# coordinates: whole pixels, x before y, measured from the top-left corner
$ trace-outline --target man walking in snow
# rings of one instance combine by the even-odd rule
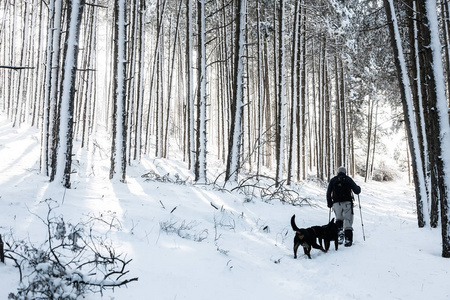
[[[353,180],[353,179],[346,175],[346,168],[342,166],[338,168],[337,175],[330,180],[327,191],[327,204],[329,208],[333,208],[335,213],[336,221],[339,231],[338,240],[340,244],[344,243],[344,235],[345,237],[345,247],[351,247],[353,240],[353,230],[352,226],[353,222],[353,198],[352,191],[356,194],[361,193],[361,188]]]

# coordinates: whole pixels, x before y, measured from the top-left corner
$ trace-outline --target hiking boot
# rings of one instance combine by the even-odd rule
[[[343,229],[342,231],[341,229],[338,233],[338,244],[343,244],[344,242],[345,237]]]
[[[337,220],[336,223],[338,230],[338,244],[343,244],[344,242],[344,237],[343,224],[343,220]]]
[[[353,234],[352,230],[345,230],[345,242],[344,246],[347,247],[348,247],[352,246]]]

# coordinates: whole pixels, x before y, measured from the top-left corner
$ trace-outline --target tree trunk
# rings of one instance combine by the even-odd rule
[[[258,121],[257,128],[257,146],[256,144],[257,149],[256,160],[257,168],[256,173],[258,177],[261,171],[262,160],[261,162],[262,151],[261,146],[262,148],[261,138],[262,140],[263,115],[264,110],[263,109],[263,94],[262,77],[263,73],[262,66],[262,60],[261,53],[262,49],[261,40],[261,31],[260,0],[257,0],[257,71],[257,88],[258,92],[257,97],[258,108],[257,109],[257,117]]]
[[[284,0],[279,0],[278,12],[279,38],[278,53],[279,51],[278,64],[278,74],[277,105],[277,123],[276,146],[276,159],[277,163],[276,172],[276,186],[279,186],[283,177],[285,145],[285,141],[286,105],[286,94],[285,71],[285,41],[284,43],[285,25],[284,13],[285,5]]]
[[[433,223],[437,225],[437,211],[435,221],[431,221],[429,214],[429,203],[430,195],[429,191],[430,189],[429,185],[430,179],[428,175],[429,173],[429,159],[427,139],[425,129],[426,125],[423,98],[422,90],[423,90],[421,77],[423,60],[420,53],[423,46],[421,40],[418,35],[418,26],[417,1],[413,0],[408,1],[409,8],[408,20],[411,62],[411,70],[413,78],[411,87],[414,106],[420,153],[423,164],[422,165],[422,172],[425,178],[425,186],[427,198],[425,199],[427,206],[422,210],[418,210],[418,216],[419,224],[424,224],[430,220],[433,227]]]
[[[398,77],[405,120],[405,124],[407,131],[409,146],[413,167],[416,197],[417,210],[422,214],[426,209],[426,200],[425,177],[422,171],[423,170],[421,157],[419,152],[419,144],[417,132],[415,129],[415,123],[408,72],[406,68],[406,61],[404,57],[399,30],[394,8],[393,0],[384,0],[384,4],[391,38],[391,44],[394,54],[394,58]],[[423,227],[426,223],[422,219],[418,219],[418,223],[419,227]]]
[[[289,144],[288,157],[287,172],[288,170],[287,179],[287,184],[290,185],[292,178],[292,172],[294,165],[293,159],[295,146],[294,146],[295,139],[297,127],[297,114],[298,102],[299,100],[297,96],[298,88],[298,79],[297,73],[299,72],[297,60],[298,60],[299,28],[300,30],[299,22],[300,12],[299,14],[300,7],[300,3],[301,2],[297,1],[294,14],[293,33],[292,53],[291,64],[291,98],[290,121]],[[298,155],[296,159],[299,159]]]
[[[168,154],[168,144],[169,136],[168,138],[169,128],[169,120],[171,108],[172,88],[174,68],[176,49],[177,42],[178,36],[179,24],[181,13],[181,9],[182,1],[180,1],[178,9],[176,24],[173,46],[171,62],[171,67],[169,71],[168,90],[167,110],[165,124],[165,131],[163,153],[163,157],[167,158]]]
[[[143,107],[144,97],[144,92],[145,62],[144,64],[145,56],[145,36],[146,32],[145,27],[145,18],[147,10],[145,0],[139,0],[139,17],[138,21],[139,33],[138,47],[139,51],[138,66],[137,93],[136,116],[136,125],[135,144],[134,159],[140,161],[142,152],[142,137],[143,115],[144,111]]]
[[[198,14],[198,27],[199,31],[198,38],[198,57],[197,61],[198,77],[197,85],[198,83],[197,118],[196,156],[195,173],[195,181],[200,182],[206,182],[206,147],[207,143],[206,128],[206,102],[207,98],[206,91],[206,33],[205,23],[206,21],[205,14],[205,4],[206,0],[199,0],[197,8]]]
[[[114,15],[115,19],[114,36],[114,55],[115,61],[114,66],[113,105],[112,130],[113,134],[111,150],[111,156],[110,179],[113,179],[120,175],[120,181],[125,182],[126,178],[126,166],[127,162],[126,155],[126,139],[127,135],[126,120],[126,62],[126,28],[126,0],[116,0],[115,3]]]
[[[193,22],[192,17],[193,11],[192,4],[192,0],[186,0],[186,16],[187,25],[186,50],[186,56],[187,66],[186,68],[187,84],[187,133],[188,145],[189,169],[193,171],[194,170],[195,154],[195,134],[194,111],[195,113],[194,104],[194,85],[193,69],[194,65],[193,60],[193,41],[192,43],[193,35]]]
[[[428,92],[428,100],[431,128],[433,134],[429,141],[436,154],[434,167],[436,168],[437,176],[437,197],[440,203],[441,217],[442,241],[442,256],[450,259],[450,209],[449,205],[450,195],[450,129],[448,111],[448,105],[446,95],[445,86],[444,69],[442,61],[441,51],[442,47],[440,43],[436,1],[427,0],[419,4],[419,10],[422,14],[423,18],[422,34],[424,45],[430,45],[423,48],[425,60],[424,69],[428,78],[427,86]]]
[[[236,29],[235,56],[235,63],[233,96],[231,108],[231,120],[230,135],[226,174],[226,181],[231,181],[236,182],[238,177],[242,143],[243,100],[244,98],[244,80],[243,76],[244,70],[245,31],[246,25],[246,0],[238,0],[237,21]]]
[[[366,157],[365,170],[365,182],[367,182],[367,180],[370,174],[369,173],[370,150],[371,145],[372,131],[373,110],[374,108],[374,101],[369,99],[368,106],[368,111],[367,118],[368,122],[367,145]]]
[[[76,86],[75,88],[75,81],[77,65],[79,33],[84,3],[84,0],[74,0],[69,3],[68,8],[68,30],[66,37],[63,62],[61,88],[61,99],[58,112],[59,120],[58,128],[59,130],[58,137],[57,164],[55,172],[55,180],[60,181],[66,188],[70,188],[70,179],[72,159],[73,133],[73,117]]]
[[[341,111],[340,110],[341,124],[340,128],[341,138],[341,142],[340,144],[342,148],[341,151],[341,157],[342,165],[346,165],[348,160],[347,155],[347,142],[348,138],[347,127],[347,103],[345,95],[345,91],[344,70],[344,65],[342,60],[342,56],[339,56],[340,68],[339,67],[340,73],[340,83],[339,87],[340,95],[339,99],[340,103],[340,107]]]
[[[302,26],[303,30],[302,32],[303,36],[302,47],[302,64],[301,87],[301,104],[300,121],[302,130],[301,137],[301,158],[298,159],[302,161],[301,167],[299,167],[298,173],[303,175],[298,179],[306,179],[307,175],[307,136],[307,129],[310,117],[307,98],[307,87],[306,89],[307,81],[307,71],[306,73],[307,65],[307,50],[306,43],[307,45],[306,32],[306,8],[302,8],[303,12],[303,22]],[[312,136],[309,136],[310,141]]]

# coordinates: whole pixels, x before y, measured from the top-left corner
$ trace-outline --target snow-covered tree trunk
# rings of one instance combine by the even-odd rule
[[[80,107],[82,103],[84,107],[80,108],[82,112],[78,114],[78,120],[76,121],[81,128],[81,132],[82,142],[81,147],[85,147],[89,150],[89,143],[92,132],[93,117],[94,115],[92,112],[96,97],[95,92],[96,91],[95,86],[95,67],[97,48],[97,37],[98,13],[98,0],[95,0],[92,6],[87,7],[88,24],[85,27],[85,43],[86,45],[84,53],[85,63],[85,67],[87,71],[82,78],[79,79],[79,83],[84,86],[84,93],[78,92],[78,98],[80,103]]]
[[[57,109],[59,101],[59,92],[60,82],[59,78],[61,69],[59,60],[60,60],[61,51],[60,47],[62,26],[61,22],[62,18],[62,0],[55,0],[54,7],[53,27],[52,46],[52,55],[50,69],[51,67],[49,98],[49,118],[48,137],[47,135],[50,160],[51,174],[50,173],[51,180],[54,175],[54,171],[56,168],[56,162],[57,158],[56,151],[57,147],[56,146],[58,137],[57,132],[58,128]]]
[[[372,140],[373,116],[374,104],[374,100],[369,100],[368,103],[368,109],[367,118],[368,122],[367,145],[366,155],[365,172],[365,182],[367,182],[367,180],[370,174],[369,173],[370,150]]]
[[[261,16],[260,11],[261,9],[260,4],[260,0],[257,0],[257,68],[260,72],[257,72],[258,79],[257,80],[257,86],[258,96],[257,100],[258,102],[257,117],[258,121],[257,128],[257,146],[256,162],[257,168],[256,172],[258,176],[261,171],[262,160],[261,159],[262,151],[261,146],[262,148],[261,137],[262,139],[263,115],[263,96],[262,75],[263,77],[262,63],[261,50],[262,52],[261,37]]]
[[[58,130],[57,163],[54,180],[62,183],[66,188],[70,188],[70,179],[72,160],[74,104],[76,87],[75,86],[75,81],[77,66],[79,34],[83,9],[84,4],[84,0],[74,0],[69,3],[67,12],[68,20],[67,18],[68,25],[65,43],[62,72],[61,91],[60,103],[58,113],[59,119]]]
[[[193,21],[192,14],[193,16],[192,0],[186,0],[186,19],[187,23],[186,50],[187,71],[186,69],[187,85],[187,129],[188,161],[190,170],[194,171],[195,151],[195,142],[194,103],[194,84],[193,69],[194,65],[193,58]]]
[[[335,61],[335,75],[336,97],[336,130],[335,128],[336,136],[336,164],[338,167],[343,165],[342,156],[342,149],[343,151],[342,142],[342,105],[340,99],[339,73],[338,68],[338,60],[336,55],[334,59]]]
[[[153,120],[156,128],[158,124],[158,108],[159,110],[158,104],[153,103],[158,101],[152,101],[153,93],[154,95],[153,89],[156,84],[158,90],[158,82],[154,84],[155,78],[155,74],[157,74],[159,66],[160,45],[163,43],[161,29],[162,31],[162,24],[164,20],[166,5],[167,1],[164,1],[161,6],[158,0],[157,7],[158,7],[157,14],[157,22],[158,22],[156,26],[157,30],[156,35],[156,44],[154,50],[152,72],[149,86],[150,86],[149,94],[150,96],[150,104],[148,110],[146,126],[146,135],[144,148],[146,149],[146,152],[150,152],[150,144],[149,140],[152,132],[151,128],[152,122]],[[156,136],[156,144],[158,144],[158,133]],[[158,100],[158,91],[156,93],[156,97]],[[154,108],[157,112],[153,113]],[[158,145],[156,145],[156,149],[158,149]]]
[[[44,3],[40,1],[39,8],[39,25],[37,29],[36,29],[39,35],[38,41],[39,40],[37,48],[38,48],[37,53],[38,57],[36,62],[38,66],[37,77],[37,84],[35,84],[35,102],[33,112],[32,126],[36,126],[36,127],[41,129],[41,125],[43,114],[43,107],[44,93],[46,81],[46,67],[47,63],[46,54],[47,56],[46,50],[48,46],[48,42],[44,38],[49,30],[46,28],[48,21],[44,19]],[[48,11],[46,5],[45,7],[45,11]]]
[[[312,118],[311,122],[312,130],[312,135],[310,151],[311,151],[310,158],[311,156],[311,166],[316,165],[316,175],[319,179],[319,159],[318,161],[319,153],[319,134],[318,129],[319,125],[318,124],[317,102],[316,76],[317,78],[316,71],[316,59],[313,55],[311,65],[311,74],[312,72],[311,80],[313,84],[311,89],[312,95],[312,112],[311,110]],[[314,40],[311,46],[312,50],[311,53],[315,53]]]
[[[164,22],[160,22],[156,25],[158,26],[157,31],[159,35],[158,37],[159,43],[157,47],[156,66],[156,101],[155,105],[156,111],[155,126],[156,130],[155,157],[163,157],[163,146],[164,124],[164,104],[165,100],[164,77],[165,63],[164,65],[165,57],[165,42],[164,33],[165,29]],[[157,5],[158,15],[158,19],[162,19],[163,14],[164,16],[164,4],[162,7],[159,0]]]
[[[418,210],[418,217],[419,227],[423,227],[429,219],[433,227],[433,223],[429,215],[429,203],[430,198],[429,194],[430,186],[430,179],[428,175],[430,161],[429,160],[427,139],[425,130],[426,126],[422,90],[423,89],[421,75],[422,71],[421,60],[419,50],[422,45],[419,41],[420,40],[418,30],[419,30],[418,26],[417,1],[411,0],[407,3],[412,9],[408,9],[409,13],[408,18],[409,21],[408,26],[409,27],[411,62],[411,68],[413,80],[412,81],[412,95],[414,106],[420,151],[422,162],[422,172],[424,175],[426,185],[425,186],[427,194],[426,203],[427,201],[426,212],[422,209]]]
[[[333,165],[334,160],[333,147],[333,138],[334,138],[331,127],[331,121],[332,117],[331,110],[331,102],[330,97],[331,99],[329,76],[328,71],[329,73],[329,67],[327,63],[324,64],[325,92],[324,99],[325,104],[324,109],[324,119],[325,117],[324,124],[324,144],[325,142],[324,151],[325,157],[324,164],[325,164],[324,168],[325,172],[324,174],[326,180],[329,181],[334,172],[331,170]]]
[[[49,131],[50,125],[50,119],[49,115],[50,107],[50,92],[51,88],[52,60],[54,32],[55,2],[55,0],[50,0],[48,7],[49,12],[48,13],[47,37],[46,56],[46,61],[45,78],[44,89],[43,112],[43,116],[41,130],[41,143],[40,164],[40,168],[41,174],[48,175],[49,153],[49,135],[51,132]]]
[[[198,20],[197,18],[199,32],[198,37],[198,45],[197,60],[198,76],[197,80],[198,88],[197,93],[198,97],[197,106],[197,130],[196,145],[197,143],[196,152],[195,175],[195,181],[200,182],[206,182],[206,156],[207,152],[206,113],[207,100],[206,87],[206,31],[206,26],[205,6],[206,0],[198,0],[197,10],[198,12]]]
[[[307,159],[307,133],[308,121],[310,114],[309,114],[307,94],[307,79],[307,53],[306,24],[306,8],[302,7],[301,6],[303,19],[302,26],[302,35],[303,39],[301,44],[302,48],[301,55],[302,55],[301,86],[301,106],[299,110],[301,127],[301,137],[299,137],[299,142],[300,148],[298,152],[299,154],[298,175],[300,175],[298,179],[306,179]]]
[[[119,175],[123,183],[126,179],[126,165],[127,161],[126,156],[126,112],[126,65],[125,49],[126,45],[126,22],[125,18],[126,6],[126,0],[115,0],[115,7],[114,42],[114,74],[113,97],[113,114],[112,119],[113,123],[112,128],[113,137],[112,139],[111,156],[110,179],[114,179]]]
[[[442,28],[444,39],[444,43],[443,47],[445,60],[445,69],[447,80],[447,91],[450,91],[450,48],[449,50],[450,44],[450,11],[449,13],[450,6],[450,2],[447,0],[441,0],[442,23]]]
[[[270,88],[270,81],[271,77],[269,71],[269,59],[268,38],[266,34],[262,34],[263,38],[263,50],[262,48],[263,56],[262,60],[263,64],[263,90],[264,124],[263,128],[265,133],[270,136],[274,135],[273,134],[273,128],[272,124],[273,114],[271,97]],[[272,158],[273,150],[272,143],[267,142],[264,147],[262,157],[265,158],[263,164],[271,169],[272,166]]]
[[[279,36],[279,42],[278,49],[279,53],[278,62],[278,86],[277,93],[278,91],[277,100],[277,125],[276,148],[276,159],[277,163],[276,170],[276,183],[277,187],[281,183],[283,176],[284,163],[285,145],[286,109],[286,98],[285,65],[285,43],[284,39],[285,29],[285,18],[284,14],[285,6],[284,0],[280,0],[278,8]]]
[[[144,89],[145,67],[145,36],[146,32],[145,27],[146,5],[145,0],[139,0],[140,4],[139,11],[139,38],[138,47],[139,51],[138,66],[138,75],[136,114],[136,126],[135,143],[134,160],[141,160],[142,148],[142,137],[143,115]]]
[[[345,96],[345,87],[344,68],[344,64],[342,60],[342,56],[339,57],[340,65],[339,69],[340,71],[340,89],[339,87],[340,93],[341,113],[342,121],[341,126],[342,146],[341,159],[343,165],[347,165],[348,159],[347,151],[348,147],[348,143],[347,118],[348,120],[347,113],[347,100]]]
[[[133,157],[132,152],[132,143],[134,131],[136,130],[135,121],[136,113],[135,115],[136,103],[135,97],[136,95],[135,90],[137,90],[136,85],[136,77],[138,76],[136,71],[137,65],[137,59],[138,51],[137,47],[139,38],[138,34],[139,4],[137,0],[130,2],[130,12],[129,21],[126,21],[129,27],[128,33],[131,40],[127,42],[128,56],[130,59],[127,70],[128,74],[127,79],[128,82],[127,87],[127,120],[127,131],[126,144],[128,165]]]
[[[321,53],[319,63],[319,85],[319,93],[318,97],[319,101],[318,113],[319,121],[317,126],[319,126],[319,138],[318,143],[319,151],[318,160],[319,178],[325,181],[326,165],[326,149],[325,126],[325,112],[326,108],[325,103],[325,98],[326,78],[325,73],[326,65],[327,41],[326,37],[322,37]]]
[[[347,111],[345,95],[344,67],[342,60],[341,54],[336,54],[335,59],[336,100],[336,105],[337,109],[336,116],[336,160],[335,167],[338,167],[344,165],[348,167],[347,147],[348,147],[347,142],[348,138],[347,133]]]
[[[378,119],[378,112],[379,104],[379,100],[378,98],[376,102],[375,119],[375,123],[373,127],[374,132],[373,137],[373,145],[371,161],[370,174],[373,174],[374,164],[375,157],[376,151],[377,141],[377,137]]]
[[[163,153],[163,157],[167,158],[168,154],[169,142],[168,144],[169,136],[169,121],[171,114],[172,102],[173,77],[175,66],[174,68],[176,57],[175,59],[176,54],[176,50],[179,32],[179,28],[180,18],[181,14],[182,2],[180,1],[177,11],[176,23],[175,28],[175,34],[173,38],[173,45],[171,62],[171,66],[169,70],[168,88],[167,105],[167,110],[165,122],[165,128]]]
[[[226,181],[236,182],[238,177],[242,143],[242,134],[244,87],[244,61],[245,39],[246,17],[246,0],[238,0],[237,13],[236,35],[235,62],[233,97],[231,108],[231,119],[230,136],[227,162],[226,177]]]
[[[417,209],[424,213],[428,210],[426,206],[427,198],[425,184],[425,178],[422,169],[422,160],[419,152],[420,150],[417,131],[415,124],[416,121],[414,115],[408,71],[406,67],[406,60],[404,56],[399,29],[394,7],[393,0],[384,0],[384,4],[391,38],[391,45],[394,53],[394,57],[397,73],[405,118],[405,122],[408,138],[409,149],[412,157],[412,161],[414,177],[416,197]],[[423,226],[424,224],[419,223],[419,226]]]
[[[31,123],[34,127],[35,112],[35,108],[38,104],[40,100],[36,97],[39,94],[37,86],[41,87],[41,82],[39,81],[38,74],[41,74],[40,69],[39,60],[41,55],[40,48],[40,36],[39,29],[41,28],[40,24],[37,20],[38,10],[38,4],[34,0],[30,3],[32,4],[31,15],[30,17],[31,21],[31,26],[30,31],[27,38],[31,40],[29,48],[29,52],[26,64],[29,66],[36,66],[36,72],[32,72],[26,79],[25,98],[26,96],[25,105],[25,122]]]
[[[1,59],[6,62],[8,61],[8,46],[6,42],[3,42],[3,39],[7,40],[10,34],[11,34],[10,30],[6,31],[5,29],[0,32],[0,38],[2,42],[0,46],[0,51],[3,55]],[[3,9],[3,14],[0,18],[1,18],[0,25],[1,28],[9,28],[9,24],[7,16],[10,11],[10,6],[7,1],[6,3],[5,1]],[[9,89],[2,89],[0,95],[0,108],[8,113],[7,108],[7,100],[9,97]],[[2,76],[0,82],[3,86],[7,86],[11,76]],[[50,4],[49,6],[48,10],[50,11]]]
[[[9,119],[12,119],[14,117],[15,101],[14,93],[17,91],[17,85],[18,85],[16,76],[8,76],[9,80],[7,86],[10,88],[6,89],[8,91],[7,102],[7,114]],[[19,2],[10,3],[13,7],[13,13],[12,11],[13,19],[12,26],[10,29],[9,41],[16,41],[17,29],[17,23],[19,23],[14,21],[19,19],[18,10]],[[16,55],[15,42],[10,42],[8,52],[10,59],[10,65],[14,65],[16,61]]]
[[[298,122],[297,113],[298,105],[299,101],[298,96],[298,75],[300,71],[298,67],[298,57],[299,32],[300,28],[299,24],[300,12],[300,3],[301,2],[297,1],[294,14],[293,33],[292,53],[291,62],[291,96],[290,119],[289,146],[288,157],[287,172],[288,170],[287,179],[287,184],[290,186],[293,175],[293,170],[295,165],[294,158],[296,148],[295,145],[295,141],[299,142],[299,140],[295,139],[296,131],[299,131],[297,127]],[[297,160],[299,157],[297,154]]]
[[[429,46],[424,48],[425,56],[425,72],[429,78],[428,85],[428,99],[429,111],[434,140],[429,141],[435,149],[435,167],[437,171],[437,184],[438,198],[440,202],[442,235],[442,256],[450,259],[450,209],[449,205],[450,197],[450,128],[448,110],[448,105],[446,96],[444,71],[441,52],[442,46],[440,41],[436,1],[434,0],[427,0],[419,4],[419,12],[422,12],[424,19],[424,26],[422,28],[422,35],[424,39],[424,44]]]
[[[156,97],[154,106],[155,112],[154,118],[155,138],[155,157],[161,157],[163,152],[163,140],[162,142],[164,125],[163,119],[164,93],[163,80],[164,82],[164,43],[164,24],[165,24],[164,20],[166,4],[167,1],[158,0],[156,4],[157,18],[158,22],[156,25],[157,36],[155,49],[153,71],[151,82],[150,85],[152,89],[155,84],[156,90],[155,97]],[[153,81],[156,74],[156,82],[153,84]],[[152,97],[152,91],[151,89],[150,94]],[[149,118],[150,120],[150,113]]]
[[[10,79],[9,83],[6,86],[12,87],[6,90],[9,90],[7,100],[7,111],[8,119],[13,119],[15,115],[15,101],[16,97],[12,95],[14,95],[16,91],[16,76],[8,76]],[[14,45],[16,43],[10,43],[10,48],[9,46],[8,52],[10,59],[10,65],[14,65],[16,61],[16,53]],[[18,22],[12,22],[12,27],[10,30],[11,33],[8,40],[16,41],[17,28]],[[18,2],[12,3],[13,9],[12,15],[14,20],[19,19],[18,12]]]
[[[25,119],[27,114],[25,110],[26,102],[23,98],[24,90],[26,87],[25,81],[27,80],[23,71],[19,71],[19,76],[17,94],[15,110],[13,122],[13,127],[19,126]],[[22,33],[22,38],[23,42],[21,51],[20,64],[24,67],[27,63],[29,39],[29,15],[29,9],[30,3],[26,1],[24,12],[24,21]]]

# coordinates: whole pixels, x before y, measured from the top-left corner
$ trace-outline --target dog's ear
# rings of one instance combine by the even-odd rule
[[[335,218],[334,218],[329,222],[331,223],[335,223]]]

